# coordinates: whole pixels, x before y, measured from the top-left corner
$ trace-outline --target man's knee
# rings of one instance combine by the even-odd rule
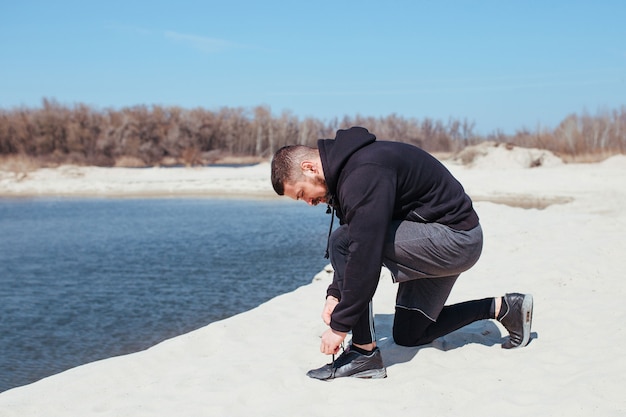
[[[426,330],[433,322],[420,311],[396,307],[393,326],[393,335],[394,341],[397,345],[409,347],[419,346],[430,342],[424,340],[423,336]]]
[[[344,225],[333,231],[329,238],[329,244],[331,253],[340,253],[344,254],[348,252],[349,238],[347,231],[347,227]]]
[[[393,332],[393,338],[395,343],[400,346],[410,347],[417,346],[414,344],[416,340],[413,340],[407,332],[401,330],[397,330],[397,329],[394,325]]]

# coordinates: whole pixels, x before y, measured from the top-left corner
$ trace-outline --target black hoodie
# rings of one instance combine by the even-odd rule
[[[392,220],[404,220],[441,223],[457,230],[469,230],[478,225],[478,217],[469,198],[461,185],[441,163],[428,153],[412,145],[397,142],[377,141],[375,136],[362,127],[354,127],[347,130],[338,130],[335,139],[321,139],[318,144],[324,175],[340,223],[347,225],[350,238],[349,255],[342,284],[334,280],[326,292],[340,300],[331,317],[331,328],[337,331],[349,332],[367,307],[376,290],[381,270],[383,249],[388,228]]]

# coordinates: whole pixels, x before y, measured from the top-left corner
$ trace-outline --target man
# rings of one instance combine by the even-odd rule
[[[383,378],[386,372],[376,341],[371,301],[377,287],[382,264],[388,268],[398,286],[393,327],[394,342],[404,346],[421,346],[477,320],[498,319],[511,335],[502,347],[507,349],[525,346],[530,340],[533,300],[531,295],[514,293],[501,297],[480,299],[448,306],[444,306],[457,277],[476,263],[482,250],[482,231],[471,201],[461,185],[439,161],[421,149],[405,143],[377,141],[375,136],[360,126],[338,131],[334,140],[326,139],[319,140],[317,149],[299,145],[284,147],[277,151],[272,161],[272,183],[276,193],[314,205],[326,202],[338,216],[341,225],[329,237],[327,253],[334,268],[333,282],[328,288],[322,318],[329,328],[321,337],[321,353],[335,355],[348,332],[352,332],[351,344],[335,361],[306,374],[312,378],[327,379],[342,377]]]

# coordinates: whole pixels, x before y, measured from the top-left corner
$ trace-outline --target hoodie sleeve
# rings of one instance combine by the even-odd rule
[[[335,308],[331,317],[330,327],[336,331],[347,332],[351,330],[367,307],[376,290],[379,280],[384,246],[388,227],[392,218],[395,199],[396,175],[392,170],[380,165],[371,163],[360,165],[343,177],[338,197],[344,213],[350,239],[348,260],[344,274],[343,288],[339,304]]]

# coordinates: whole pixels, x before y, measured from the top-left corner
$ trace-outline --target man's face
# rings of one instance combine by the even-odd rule
[[[327,203],[330,197],[328,191],[324,178],[318,174],[316,175],[307,175],[302,180],[289,184],[284,184],[284,195],[295,200],[301,200],[312,206],[315,206],[320,203]]]

